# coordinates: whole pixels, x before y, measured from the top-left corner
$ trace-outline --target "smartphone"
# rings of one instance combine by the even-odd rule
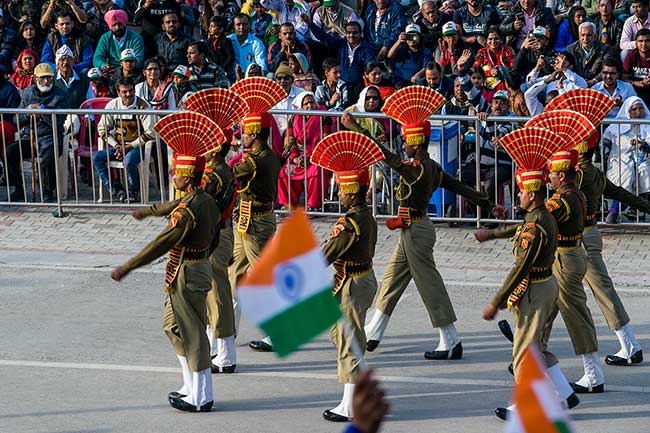
[[[518,12],[517,14],[516,12],[515,19],[520,21],[524,21],[524,16],[523,12]]]

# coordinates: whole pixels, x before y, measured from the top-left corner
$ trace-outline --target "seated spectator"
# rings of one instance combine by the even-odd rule
[[[364,75],[364,87],[373,86],[379,89],[382,101],[383,101],[395,92],[395,88],[385,78],[387,71],[383,64],[375,61],[371,61],[366,64]]]
[[[209,53],[208,57],[210,62],[220,66],[227,74],[229,79],[234,80],[235,72],[234,66],[235,62],[235,54],[232,42],[227,36],[225,31],[227,24],[224,17],[219,16],[215,16],[210,20],[209,29],[209,36],[207,43],[209,49]]]
[[[13,46],[15,42],[16,36],[15,32],[11,24],[11,20],[5,21],[3,10],[0,6],[0,65],[10,66],[11,55],[13,50]]]
[[[485,73],[483,69],[479,67],[472,67],[468,72],[472,84],[477,91],[481,94],[488,104],[491,103],[495,91],[488,89],[485,85],[486,77]]]
[[[144,59],[144,43],[142,38],[138,33],[126,28],[128,18],[125,12],[121,10],[111,10],[103,16],[111,31],[105,33],[101,36],[97,45],[93,59],[93,66],[105,72],[108,70],[119,68],[120,64],[120,53],[127,49],[131,49],[135,55],[136,59],[136,69],[141,70]]]
[[[204,89],[217,87],[224,88],[230,87],[230,83],[224,70],[216,64],[209,62],[207,57],[208,53],[208,48],[205,42],[201,41],[196,41],[190,43],[187,49],[187,62],[192,72],[190,80],[199,90]]]
[[[34,73],[34,68],[39,62],[39,57],[32,49],[23,49],[18,56],[15,70],[11,77],[11,81],[18,89],[23,90],[26,88],[35,84]]]
[[[486,80],[485,85],[486,89],[496,91],[505,89],[505,84],[500,76],[505,74],[502,69],[507,69],[506,72],[513,68],[515,54],[512,48],[504,43],[500,33],[497,29],[492,29],[488,31],[487,40],[487,46],[480,49],[474,62],[474,66],[482,68],[485,73]]]
[[[309,32],[308,27],[309,23],[304,20],[303,15],[311,19],[311,15],[309,10],[303,3],[292,0],[261,0],[262,5],[266,8],[278,12],[278,23],[291,23],[294,27],[298,40],[303,41],[307,39]]]
[[[492,28],[496,27],[500,23],[501,19],[498,13],[492,6],[483,4],[483,0],[467,0],[464,5],[459,8],[454,12],[453,21],[462,29],[461,36],[467,47],[474,53],[487,46],[488,31]]]
[[[113,196],[123,202],[135,203],[139,195],[140,185],[138,165],[144,158],[144,144],[153,138],[155,133],[153,129],[154,121],[153,115],[119,115],[105,113],[101,118],[97,127],[98,134],[104,147],[93,154],[93,163],[105,189],[113,192]],[[105,110],[123,110],[150,109],[150,105],[143,99],[136,96],[134,83],[132,79],[127,77],[121,77],[116,84],[117,97],[107,103]],[[109,179],[108,161],[124,161],[127,177],[128,195],[118,179]]]
[[[179,12],[179,6],[175,0],[140,0],[134,15],[134,19],[136,24],[141,26],[140,35],[144,41],[145,51],[150,55],[155,55],[156,45],[155,36],[159,33],[163,23],[164,16],[169,13],[175,13],[178,20]]]
[[[293,53],[289,58],[288,65],[294,75],[294,85],[306,91],[314,92],[319,83],[318,77],[311,72],[308,61],[302,53]]]
[[[41,56],[41,61],[49,63],[55,68],[55,53],[64,45],[68,46],[72,51],[74,56],[75,70],[78,74],[85,75],[92,66],[93,56],[93,50],[92,41],[87,37],[82,34],[75,33],[75,25],[71,16],[68,14],[57,16],[54,27],[55,30],[49,33],[44,44]]]
[[[519,51],[517,52],[512,69],[517,71],[523,76],[528,75],[536,65],[539,57],[543,56],[549,59],[554,56],[554,52],[550,45],[550,34],[549,30],[540,26],[535,28],[529,37],[527,37]],[[547,62],[542,69],[541,74],[546,75],[552,73],[552,66]]]
[[[49,31],[55,23],[58,16],[63,15],[70,16],[76,25],[85,25],[87,22],[87,15],[79,1],[75,0],[62,1],[58,0],[45,0],[42,5],[42,13],[40,17],[40,25],[43,30]]]
[[[152,109],[169,110],[173,110],[177,109],[175,96],[172,91],[172,81],[161,81],[162,62],[157,58],[151,58],[145,61],[143,73],[145,80],[135,85],[135,95],[149,103]]]
[[[376,60],[382,61],[387,57],[390,47],[396,43],[402,29],[405,28],[406,22],[404,13],[400,3],[394,0],[375,0],[367,5],[364,17],[365,26],[363,30],[365,39],[374,49],[377,53]]]
[[[67,93],[54,85],[54,72],[48,63],[40,63],[34,70],[36,84],[24,89],[19,107],[34,110],[33,114],[26,115],[22,114],[18,115],[18,124],[23,126],[20,132],[20,140],[6,147],[6,153],[8,177],[8,187],[15,187],[10,196],[10,201],[20,201],[24,199],[24,187],[23,189],[21,154],[24,161],[33,156],[41,158],[40,171],[43,188],[42,193],[42,201],[49,202],[56,196],[56,182],[54,140],[56,134],[59,147],[57,151],[60,156],[62,149],[64,115],[57,115],[55,125],[51,114],[37,114],[39,109],[62,109],[69,108]],[[37,146],[35,151],[31,150],[32,142]]]
[[[178,14],[172,12],[164,15],[162,19],[162,26],[163,32],[159,33],[155,36],[155,40],[157,51],[157,55],[163,59],[167,68],[173,70],[180,64],[185,64],[187,57],[187,47],[189,46],[190,40],[180,33],[180,26]]]
[[[25,49],[29,49],[40,55],[43,49],[44,39],[39,36],[34,25],[31,21],[23,21],[20,25],[16,39],[12,57],[15,70],[15,63],[19,53]]]
[[[517,71],[510,71],[506,76],[505,82],[509,100],[509,106],[511,110],[516,116],[529,117],[530,114],[526,105],[524,94],[522,90],[522,85],[524,81],[524,77]]]
[[[101,97],[108,97],[112,98],[116,97],[116,93],[108,77],[104,76],[101,71],[97,68],[91,68],[88,72],[87,76],[90,82],[89,88],[88,99],[96,98]]]
[[[591,3],[593,0],[585,0],[582,2],[579,0],[576,1],[572,0],[550,0],[546,2],[546,7],[550,8],[554,16],[556,24],[560,24],[563,20],[567,18],[571,7],[577,5],[581,5],[587,9],[588,7],[587,13],[589,17],[596,16],[595,7],[587,6],[586,3]]]
[[[314,24],[322,29],[326,33],[332,33],[337,35],[340,37],[345,37],[345,27],[348,22],[353,21],[359,21],[358,17],[353,9],[337,0],[323,0],[322,6],[318,7],[314,13],[313,20]]]
[[[85,26],[86,33],[96,45],[102,35],[110,30],[105,20],[105,14],[112,10],[120,8],[111,0],[92,0],[92,6],[86,11],[87,15],[87,22]]]
[[[10,71],[6,66],[0,66],[0,108],[18,108],[21,100],[20,94],[17,89],[7,78]],[[13,143],[15,139],[16,127],[14,123],[13,116],[5,116],[0,117],[0,179],[4,181],[5,176],[4,159],[4,150],[6,145]]]
[[[620,43],[624,22],[614,16],[612,4],[613,0],[599,0],[598,5],[598,15],[593,21],[596,27],[596,38],[603,44],[609,47],[613,53],[618,54],[620,53]]]
[[[568,46],[577,41],[579,37],[578,32],[579,26],[586,21],[586,10],[581,6],[573,6],[570,10],[566,19],[560,23],[558,30],[558,34],[555,42],[554,49],[557,52],[566,52]]]
[[[621,74],[621,65],[617,58],[612,56],[608,56],[603,61],[603,65],[601,73],[603,80],[595,84],[591,89],[601,92],[615,100],[616,104],[608,114],[607,117],[616,117],[623,102],[629,98],[637,95],[632,85],[628,82],[620,80]]]
[[[86,74],[79,75],[74,69],[75,64],[74,55],[69,46],[63,45],[57,51],[55,55],[55,60],[57,67],[57,71],[54,85],[65,91],[68,97],[68,105],[72,108],[79,108],[82,103],[88,98],[89,86],[89,82]]]
[[[253,3],[254,13],[250,18],[251,33],[261,41],[265,42],[265,45],[269,46],[270,44],[267,39],[267,35],[272,32],[274,24],[273,16],[267,12],[267,9],[262,5],[260,0],[254,0]]]
[[[427,63],[433,59],[433,53],[422,45],[421,34],[420,28],[415,24],[410,24],[405,27],[405,32],[401,32],[398,39],[389,50],[387,58],[391,61],[391,65],[394,73],[394,82],[397,83],[405,82],[414,83],[419,79],[424,76],[424,70]]]
[[[623,79],[631,83],[636,93],[647,105],[650,100],[650,29],[644,29],[639,30],[636,34],[636,48],[628,54],[623,63]]]
[[[429,87],[439,92],[448,101],[453,96],[454,88],[454,80],[448,76],[443,74],[441,66],[436,61],[430,61],[425,67],[425,74],[424,81],[419,84],[421,84]]]
[[[585,22],[580,25],[579,30],[579,40],[570,45],[567,49],[568,53],[572,54],[575,60],[573,71],[586,80],[589,88],[601,79],[601,74],[603,58],[611,54],[609,47],[596,40],[595,33],[595,25],[590,22]]]
[[[442,108],[441,115],[463,115],[474,116],[482,112],[487,112],[489,108],[489,104],[485,100],[479,91],[475,89],[468,75],[464,74],[456,77],[454,81],[454,85],[453,96],[445,104]],[[465,132],[474,132],[474,122],[468,122],[460,121],[461,130]]]
[[[641,98],[634,96],[625,100],[617,115],[617,119],[626,119],[631,123],[614,124],[609,126],[603,135],[603,140],[611,145],[606,172],[607,178],[613,183],[639,195],[646,196],[650,193],[650,125],[634,123],[634,119],[643,119],[650,120],[650,112]],[[615,199],[610,207],[607,219],[607,223],[615,223],[618,216],[619,204]]]
[[[274,72],[280,63],[287,62],[292,53],[301,53],[306,57],[308,62],[311,62],[311,53],[306,43],[297,40],[295,30],[293,24],[289,23],[284,23],[280,26],[279,35],[279,40],[270,45],[268,49],[267,61],[270,72]]]
[[[624,60],[629,51],[636,49],[636,38],[637,32],[641,29],[650,29],[650,18],[648,13],[650,6],[650,0],[632,0],[632,5],[633,15],[625,20],[620,41],[621,56]]]
[[[381,97],[379,89],[375,86],[369,86],[364,88],[360,93],[357,102],[346,109],[345,112],[350,113],[376,113],[380,112],[384,102]],[[387,119],[377,119],[370,117],[354,117],[355,121],[375,139],[382,143],[388,142],[388,133],[390,125]]]
[[[282,64],[277,68],[274,79],[284,89],[288,97],[281,101],[272,108],[282,110],[291,110],[293,100],[304,90],[294,86],[294,76],[292,71],[287,64]],[[284,136],[288,126],[288,116],[283,114],[274,114],[273,116],[277,125],[281,137]],[[276,149],[278,144],[274,143]]]
[[[180,26],[180,34],[190,40],[195,40],[195,32],[198,36],[200,32],[195,27],[199,13],[198,7],[192,2],[191,4],[183,0],[175,0],[178,5],[178,15]]]
[[[242,74],[251,63],[255,63],[263,68],[264,71],[268,70],[267,63],[266,53],[263,42],[250,33],[250,21],[247,15],[240,13],[235,16],[234,21],[234,25],[235,33],[227,36],[232,42],[235,54],[236,69],[238,68]]]
[[[550,82],[547,82],[544,90],[547,92],[557,89],[561,94],[573,89],[588,87],[586,81],[579,75],[574,72],[575,66],[575,59],[571,53],[557,53],[554,58],[553,67],[556,73],[550,74]],[[526,77],[527,83],[533,83],[537,81],[544,81],[545,77],[539,77],[539,70],[536,64],[536,68]],[[543,58],[542,61],[546,62]]]
[[[439,45],[435,55],[435,61],[439,63],[443,69],[444,75],[452,75],[461,73],[473,64],[473,57],[471,51],[467,47],[458,34],[458,28],[456,24],[452,22],[448,22],[443,26],[442,37],[439,41]]]
[[[137,61],[136,55],[134,50],[130,49],[126,49],[121,52],[120,57],[120,67],[112,74],[112,78],[113,82],[117,82],[121,77],[128,77],[132,79],[136,83],[140,82],[143,78],[141,72],[141,70],[136,67]],[[108,72],[102,71],[102,73],[106,75]]]
[[[443,25],[451,20],[451,18],[448,14],[440,13],[435,1],[431,0],[425,0],[422,4],[420,9],[413,17],[413,22],[420,27],[423,46],[429,49],[433,52],[438,48],[438,42],[442,35],[442,29]]]
[[[341,111],[343,104],[343,97],[339,88],[339,80],[341,72],[341,68],[338,59],[331,57],[325,59],[322,66],[324,72],[325,78],[315,91],[315,101],[318,106],[323,106],[329,111]]]
[[[517,50],[522,47],[523,43],[528,36],[536,27],[541,26],[549,29],[551,35],[554,35],[556,27],[555,20],[551,9],[544,7],[540,0],[519,0],[513,7],[509,8],[500,25],[499,29],[503,35],[507,38],[507,44]]]
[[[278,203],[285,208],[295,208],[298,204],[303,191],[306,196],[306,207],[311,211],[319,211],[322,205],[323,187],[329,185],[332,173],[310,163],[310,159],[313,149],[320,140],[331,132],[331,118],[323,118],[315,115],[309,116],[295,115],[288,131],[289,147],[285,152],[287,159],[280,173],[278,183]],[[302,92],[292,101],[292,108],[296,110],[325,110],[324,106],[317,106],[313,92]],[[308,190],[303,187],[306,181]]]
[[[190,95],[198,90],[188,81],[191,76],[191,70],[187,67],[183,65],[178,65],[171,75],[172,79],[172,89],[176,107],[180,109],[184,108],[185,102]]]

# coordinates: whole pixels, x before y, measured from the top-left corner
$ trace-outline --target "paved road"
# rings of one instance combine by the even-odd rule
[[[249,352],[246,342],[261,335],[245,318],[238,339],[238,374],[214,378],[216,403],[211,414],[187,415],[170,409],[164,396],[179,386],[180,374],[175,357],[161,330],[163,260],[132,274],[121,284],[110,281],[109,269],[139,250],[165,223],[159,220],[135,221],[126,213],[79,212],[59,220],[44,212],[15,212],[0,209],[0,377],[4,398],[0,408],[0,432],[174,432],[190,426],[189,431],[250,432],[339,432],[342,427],[322,421],[320,413],[338,403],[342,388],[335,380],[335,352],[325,334],[286,360],[278,360],[272,355]],[[495,323],[482,322],[479,313],[501,282],[512,261],[507,241],[479,245],[473,240],[470,229],[452,229],[440,225],[435,257],[455,305],[466,354],[462,361],[430,362],[421,356],[438,342],[414,286],[410,285],[398,306],[384,341],[367,359],[384,381],[392,408],[383,432],[502,432],[503,424],[492,415],[493,408],[507,402],[513,382],[505,369],[509,359],[509,345],[497,332]],[[650,423],[650,363],[625,369],[605,366],[608,392],[601,395],[583,397],[580,405],[570,412],[578,432],[646,432]],[[648,266],[650,239],[648,230],[628,230],[604,228],[606,258],[642,345],[650,349],[650,270]],[[574,356],[563,323],[559,320],[551,344],[569,378],[575,381],[581,374],[581,362]],[[615,352],[618,344],[590,296],[602,353]],[[380,278],[397,236],[381,228],[375,265]],[[314,227],[321,238],[328,233],[332,219],[314,219]]]

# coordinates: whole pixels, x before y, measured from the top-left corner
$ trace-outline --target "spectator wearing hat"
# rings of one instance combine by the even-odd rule
[[[421,30],[417,24],[410,24],[406,26],[405,31],[400,34],[398,39],[389,50],[387,57],[390,61],[394,72],[394,80],[396,84],[403,82],[414,82],[424,76],[425,67],[427,63],[433,59],[433,55],[432,51],[422,45]]]
[[[319,84],[318,77],[311,71],[310,64],[302,53],[293,53],[289,58],[288,65],[294,75],[294,85],[306,91],[314,92]]]
[[[26,125],[20,132],[20,140],[8,146],[6,152],[8,175],[8,187],[14,187],[14,191],[10,196],[11,201],[24,201],[24,191],[21,173],[21,154],[23,160],[29,159],[32,154],[42,159],[40,166],[43,189],[42,201],[51,201],[55,194],[56,188],[56,183],[54,143],[56,134],[59,147],[58,154],[62,151],[64,115],[56,115],[56,124],[53,124],[53,116],[49,114],[43,115],[35,113],[29,115],[23,114],[18,115],[19,125]],[[54,71],[48,63],[40,63],[34,70],[36,84],[24,89],[19,107],[33,110],[44,109],[62,109],[69,108],[68,96],[64,90],[54,86]],[[36,147],[33,153],[30,148],[33,143]],[[34,130],[30,140],[30,131],[34,125]],[[29,121],[32,115],[33,121]]]
[[[473,64],[473,56],[471,51],[460,37],[458,33],[458,27],[452,20],[443,25],[442,32],[442,38],[438,40],[439,44],[435,54],[435,59],[442,67],[445,75],[457,74],[462,72],[466,72],[467,68]]]
[[[137,58],[134,49],[124,49],[120,55],[120,67],[112,74],[110,74],[113,82],[117,82],[118,79],[122,77],[128,77],[132,79],[137,83],[143,80],[141,70],[137,68]],[[107,71],[102,71],[103,74],[107,74]]]
[[[37,53],[30,49],[24,49],[19,54],[16,61],[16,67],[11,77],[11,81],[18,89],[22,90],[34,84],[34,68],[39,62],[39,57]]]
[[[568,46],[578,40],[579,36],[578,33],[578,29],[581,24],[587,21],[587,14],[585,8],[579,5],[571,7],[568,13],[568,17],[562,21],[560,25],[559,25],[557,37],[555,41],[554,48],[556,52],[565,52]]]
[[[445,23],[451,21],[451,17],[447,14],[440,12],[434,0],[425,0],[422,4],[420,9],[413,17],[413,22],[420,27],[423,46],[434,52],[438,46],[438,41],[442,36],[442,28]]]
[[[145,49],[149,55],[154,55],[156,48],[155,36],[159,33],[163,23],[164,16],[169,13],[175,13],[178,19],[180,13],[178,3],[174,0],[140,0],[137,8],[134,14],[134,19],[136,24],[141,25],[141,30],[140,34],[144,41]]]
[[[507,39],[507,43],[516,49],[520,49],[529,33],[537,26],[545,27],[549,30],[551,35],[555,34],[556,24],[553,13],[550,8],[544,7],[540,0],[519,0],[516,4],[507,11],[499,27],[499,29]]]
[[[97,68],[91,68],[88,72],[87,76],[90,82],[89,85],[88,99],[96,98],[101,97],[109,97],[113,98],[117,96],[116,95],[114,88],[111,84],[109,79],[103,75],[101,71]]]
[[[208,49],[206,43],[202,41],[196,41],[190,43],[187,49],[187,62],[192,72],[190,80],[199,90],[214,87],[226,88],[230,87],[230,83],[224,70],[216,64],[209,62],[208,57]]]
[[[554,52],[550,45],[550,31],[544,27],[538,26],[533,31],[529,37],[525,41],[520,50],[517,52],[512,69],[517,71],[524,77],[530,73],[537,63],[539,57],[542,56],[550,59],[554,56]],[[541,71],[541,75],[547,75],[554,71],[549,63],[545,63]]]
[[[304,90],[294,85],[294,80],[295,78],[292,70],[285,64],[280,64],[276,70],[274,79],[285,91],[287,93],[287,97],[276,104],[272,109],[285,110],[291,110],[293,101]],[[281,136],[283,136],[288,126],[288,116],[283,114],[274,114],[273,116],[278,127]]]
[[[650,18],[649,14],[650,4],[650,0],[632,0],[632,7],[633,15],[627,18],[624,23],[620,42],[621,56],[623,60],[628,53],[628,52],[637,48],[636,40],[636,36],[639,30],[644,29],[650,29]]]
[[[596,26],[591,22],[584,22],[579,27],[579,40],[570,45],[567,49],[567,52],[572,54],[575,60],[573,71],[586,80],[589,88],[602,79],[601,74],[603,59],[611,54],[610,48],[596,39]]]
[[[0,65],[4,65],[9,66],[12,52],[15,41],[15,32],[11,25],[11,19],[7,22],[5,21],[4,12],[0,6]]]
[[[87,15],[81,4],[78,0],[45,0],[42,5],[42,14],[40,18],[40,25],[43,30],[49,31],[55,23],[58,16],[63,15],[70,16],[73,21],[76,21],[76,24],[85,24],[87,21]]]
[[[274,72],[280,63],[287,62],[293,53],[300,53],[306,57],[307,62],[311,62],[311,54],[307,44],[301,41],[296,39],[296,32],[293,24],[286,22],[280,26],[279,35],[279,40],[270,45],[268,49],[267,60],[270,72]]]
[[[211,62],[221,67],[227,73],[230,80],[234,81],[235,72],[234,68],[235,60],[235,54],[232,41],[227,36],[226,31],[227,23],[225,18],[221,16],[215,16],[210,19],[208,31],[209,35],[207,42],[209,53],[208,57]]]
[[[68,96],[68,103],[71,108],[78,108],[87,98],[89,90],[89,81],[86,74],[79,74],[74,69],[75,63],[73,51],[67,45],[63,45],[57,51],[55,57],[57,71],[54,85],[60,88],[66,92]]]
[[[194,84],[189,81],[191,76],[191,71],[189,67],[182,65],[178,65],[171,74],[173,84],[172,89],[175,99],[177,108],[182,109],[188,97],[197,90]]]
[[[623,79],[629,82],[633,85],[638,96],[642,98],[645,104],[649,106],[650,100],[650,29],[639,29],[636,35],[636,48],[628,54],[623,63]]]
[[[624,23],[613,14],[613,0],[599,0],[597,9],[599,13],[597,17],[593,21],[596,26],[596,37],[600,42],[609,47],[613,53],[618,54],[620,53],[620,42]]]
[[[591,89],[601,92],[615,100],[616,104],[607,115],[607,117],[616,117],[621,106],[626,99],[636,95],[634,88],[629,82],[623,81],[619,78],[622,76],[622,67],[618,57],[612,56],[604,57],[601,74],[602,80],[595,84]]]
[[[393,0],[375,0],[367,6],[364,18],[365,26],[363,30],[365,38],[370,45],[377,51],[377,60],[382,61],[386,58],[391,47],[398,41],[401,29],[405,28],[406,22],[404,12],[400,4]]]
[[[241,76],[251,63],[255,63],[262,67],[264,71],[268,70],[266,53],[263,42],[250,33],[250,18],[242,13],[238,13],[233,19],[235,33],[228,36],[232,43],[235,54],[236,69],[240,68]]]
[[[112,10],[105,14],[105,20],[110,29],[110,31],[103,34],[98,42],[93,59],[93,66],[100,69],[104,72],[109,69],[114,69],[120,67],[120,53],[127,49],[131,49],[135,55],[136,59],[136,67],[139,71],[142,67],[144,59],[144,42],[142,36],[135,32],[126,28],[128,18],[125,12],[121,10]]]
[[[87,37],[82,34],[75,33],[75,23],[70,14],[62,14],[57,16],[54,26],[55,30],[49,33],[42,50],[41,61],[49,63],[56,69],[55,53],[63,46],[69,47],[73,53],[73,57],[75,65],[75,71],[79,74],[84,76],[92,66],[93,56],[93,50],[92,41]]]
[[[480,49],[487,46],[487,41],[488,31],[492,28],[497,27],[501,20],[501,18],[497,12],[492,6],[483,4],[483,0],[467,0],[465,4],[454,12],[453,20],[462,30],[462,39],[472,51],[473,53],[477,53]]]
[[[157,51],[157,55],[165,61],[168,70],[173,70],[177,65],[186,63],[186,55],[190,40],[181,34],[180,29],[180,24],[178,15],[174,12],[170,12],[165,14],[162,19],[162,26],[163,32],[159,33],[155,36],[155,40]]]
[[[345,4],[342,4],[340,0],[323,0],[321,6],[316,9],[313,16],[313,23],[320,28],[326,33],[336,34],[340,37],[345,37],[345,25],[351,21],[360,21],[354,10]]]

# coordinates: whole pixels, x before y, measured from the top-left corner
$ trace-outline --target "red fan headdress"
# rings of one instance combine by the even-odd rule
[[[205,166],[205,154],[218,148],[225,141],[225,137],[220,127],[208,117],[202,114],[193,112],[179,112],[165,117],[156,123],[154,127],[162,140],[174,150],[174,166],[176,175],[191,177],[196,173],[203,171]]]
[[[256,134],[260,132],[262,128],[267,128],[271,127],[272,121],[272,116],[267,113],[272,107],[287,97],[285,90],[276,82],[267,78],[261,77],[250,77],[239,81],[231,86],[231,90],[237,94],[245,100],[250,108],[250,113],[243,120],[244,131],[248,134]]]
[[[586,141],[594,131],[594,126],[587,117],[580,113],[572,110],[563,109],[561,110],[555,110],[542,113],[529,120],[525,125],[527,127],[538,127],[550,130],[563,138],[568,143],[576,143]]]
[[[548,167],[549,171],[556,172],[564,172],[577,166],[579,158],[579,154],[578,151],[572,148],[573,149],[558,151],[552,155],[548,162]]]
[[[513,131],[507,134],[499,140],[501,145],[506,149],[518,166],[516,173],[516,180],[519,188],[527,192],[538,191],[547,181],[547,163],[555,152],[568,148],[562,137],[546,129],[535,127],[525,127]]]
[[[350,131],[341,131],[326,136],[317,144],[312,153],[311,162],[318,166],[336,173],[336,178],[341,192],[351,194],[358,193],[361,186],[369,184],[368,166],[384,159],[383,153],[374,141],[362,134]]]
[[[566,109],[575,111],[580,113],[587,117],[594,127],[598,126],[609,112],[615,105],[615,101],[603,93],[590,89],[574,89],[562,94],[555,98],[546,106],[545,111],[549,111]]]
[[[402,124],[401,129],[407,145],[416,146],[429,142],[431,126],[427,119],[441,107],[445,102],[445,98],[438,92],[430,88],[422,86],[410,86],[401,89],[389,96],[382,109],[384,113],[393,119]]]
[[[188,110],[200,113],[205,115],[215,122],[223,131],[226,135],[226,140],[229,142],[232,138],[232,127],[238,123],[249,113],[250,109],[248,105],[244,99],[236,93],[229,89],[217,88],[199,90],[187,98],[185,105]]]

